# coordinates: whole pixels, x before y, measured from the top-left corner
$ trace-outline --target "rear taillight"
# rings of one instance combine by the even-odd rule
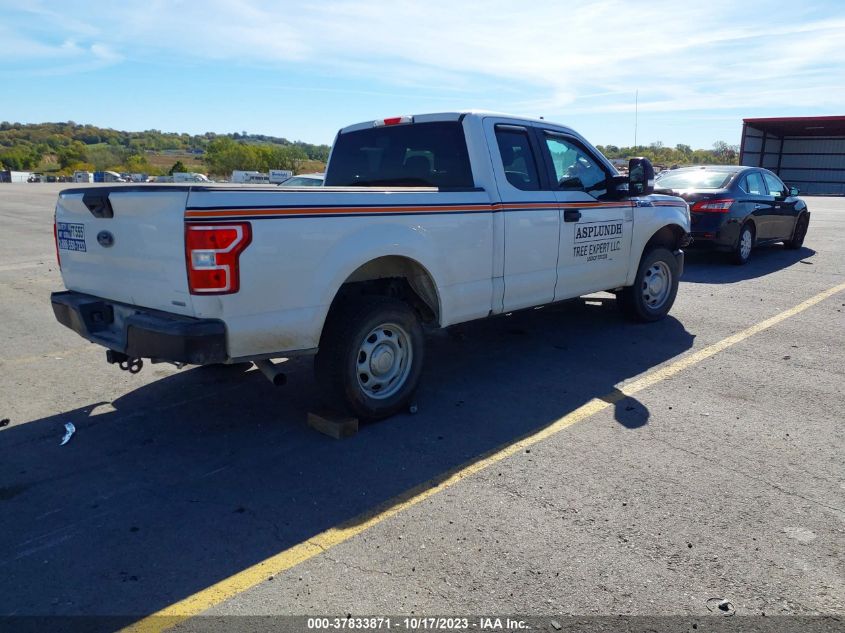
[[[715,200],[705,200],[694,203],[690,210],[693,212],[727,213],[734,202],[734,199],[719,199]]]
[[[57,262],[60,270],[61,270],[61,263],[59,247],[57,229],[57,225],[56,216],[54,212],[53,234],[54,236],[54,242]]]
[[[185,236],[187,272],[190,292],[194,294],[229,294],[239,292],[239,256],[251,241],[251,227],[249,223],[233,223],[219,224],[187,223]]]

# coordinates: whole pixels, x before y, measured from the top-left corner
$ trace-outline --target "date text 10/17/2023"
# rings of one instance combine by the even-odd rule
[[[511,618],[489,617],[406,617],[369,616],[371,617],[308,617],[307,622],[307,629],[314,631],[345,630],[368,630],[437,631],[492,630],[514,631],[527,629],[529,625],[523,620]]]

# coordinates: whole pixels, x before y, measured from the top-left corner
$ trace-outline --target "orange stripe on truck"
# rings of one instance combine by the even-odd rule
[[[560,208],[600,208],[625,206],[617,202],[589,202],[577,203],[534,202],[530,203],[511,203],[415,206],[408,205],[400,206],[354,207],[345,206],[335,207],[301,207],[209,209],[191,209],[186,211],[185,218],[215,218],[249,216],[272,216],[346,214],[350,215],[367,214],[417,214],[421,213],[490,212],[504,210],[522,210]]]

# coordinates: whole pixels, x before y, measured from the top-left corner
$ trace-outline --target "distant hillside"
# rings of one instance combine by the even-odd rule
[[[265,172],[270,169],[291,169],[298,173],[323,170],[331,147],[327,145],[314,145],[283,138],[244,132],[219,135],[211,132],[200,135],[166,133],[156,130],[128,132],[69,122],[62,123],[25,124],[0,122],[0,166],[4,169],[35,171],[64,175],[79,169],[146,173],[152,175],[167,173],[180,163],[176,168],[226,176],[236,169],[255,170]],[[710,150],[694,149],[682,143],[670,149],[659,142],[636,147],[597,146],[610,159],[632,156],[646,156],[659,165],[717,163],[737,164],[739,147],[719,141]]]
[[[78,169],[123,171],[153,174],[166,173],[179,161],[187,169],[224,175],[234,169],[292,169],[296,171],[321,169],[328,157],[330,146],[310,144],[266,135],[252,135],[245,132],[220,135],[211,132],[200,135],[165,133],[158,130],[130,132],[79,124],[69,121],[65,123],[24,124],[0,122],[0,166],[5,169],[49,172],[57,174],[68,174]]]

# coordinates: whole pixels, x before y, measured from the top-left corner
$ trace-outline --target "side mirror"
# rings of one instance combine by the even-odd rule
[[[634,196],[641,196],[648,195],[654,192],[654,186],[655,174],[653,166],[648,159],[640,157],[638,158],[633,158],[629,160],[628,171],[629,195]]]
[[[792,185],[789,189],[789,195],[795,197],[793,196],[798,196],[800,192],[800,188],[793,186]]]

